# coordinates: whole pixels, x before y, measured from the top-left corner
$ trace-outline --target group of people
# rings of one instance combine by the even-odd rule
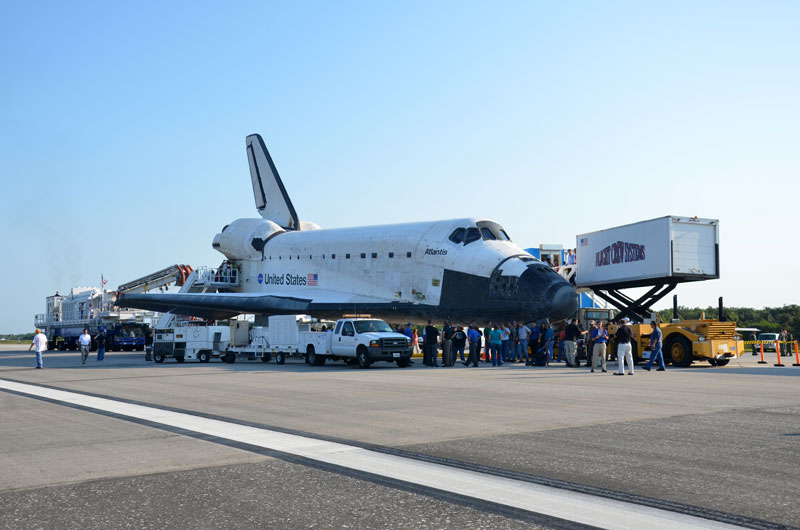
[[[529,366],[545,366],[554,361],[566,362],[567,366],[578,367],[579,363],[576,356],[578,340],[586,336],[586,347],[587,357],[591,356],[591,373],[599,369],[607,373],[608,344],[610,339],[607,323],[591,321],[589,330],[582,330],[574,318],[561,332],[557,358],[553,359],[555,338],[551,324],[545,321],[538,324],[513,321],[509,323],[490,322],[481,330],[474,321],[466,328],[445,321],[441,331],[429,321],[423,331],[421,341],[416,328],[410,322],[403,328],[398,325],[398,331],[404,333],[411,341],[415,353],[419,353],[420,341],[424,366],[439,367],[439,350],[441,349],[441,366],[450,367],[459,361],[466,366],[478,367],[479,362],[491,362],[492,366],[501,366],[505,363],[524,363]],[[632,334],[627,317],[621,320],[614,336],[617,346],[616,356],[619,363],[618,375],[628,374],[633,375]],[[665,365],[662,350],[662,331],[653,321],[649,347],[651,351],[650,359],[644,369],[650,371],[654,363],[658,363],[657,371],[665,371]],[[480,360],[480,354],[483,349],[484,359]]]
[[[415,327],[410,322],[402,329],[397,329],[410,339],[415,353],[419,353],[420,343],[424,366],[439,367],[439,352],[441,348],[441,366],[450,367],[458,361],[467,366],[477,367],[480,360],[480,353],[484,351],[484,362],[491,362],[493,366],[500,366],[504,363],[523,362],[529,365],[546,365],[553,360],[554,335],[549,323],[545,322],[540,324],[516,322],[507,323],[489,322],[482,330],[474,321],[465,330],[463,326],[456,326],[446,321],[440,331],[429,319],[427,326],[423,330],[421,340]]]
[[[86,328],[84,328],[82,334],[77,338],[81,353],[82,364],[85,364],[89,356],[92,344],[92,340],[94,340],[97,347],[97,361],[103,361],[105,356],[106,344],[107,337],[105,331],[101,330],[93,339]],[[31,344],[28,351],[35,347],[36,363],[36,369],[43,369],[43,354],[48,348],[48,340],[45,334],[41,330],[37,328]]]
[[[784,356],[790,356],[794,353],[793,350],[793,345],[792,343],[794,340],[793,334],[787,329],[782,329],[780,333],[778,338],[780,343],[781,353]]]

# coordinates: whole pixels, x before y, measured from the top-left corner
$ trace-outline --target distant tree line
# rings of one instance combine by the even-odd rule
[[[34,333],[26,333],[22,334],[10,334],[0,335],[0,339],[5,340],[13,341],[15,340],[30,341],[34,338]]]
[[[736,322],[737,327],[746,327],[757,328],[764,332],[780,332],[783,328],[791,331],[794,337],[800,336],[800,305],[786,305],[781,307],[769,307],[762,309],[727,307],[723,308],[725,320]],[[690,308],[678,306],[678,315],[681,320],[699,319],[704,312],[706,318],[719,319],[718,307],[696,308]],[[659,311],[662,321],[669,321],[672,317],[672,308]]]

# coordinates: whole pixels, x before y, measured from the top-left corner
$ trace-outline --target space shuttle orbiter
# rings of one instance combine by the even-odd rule
[[[238,270],[237,283],[213,293],[121,294],[117,305],[210,318],[222,318],[240,314],[284,314],[305,313],[324,318],[337,317],[344,313],[366,313],[395,322],[424,319],[480,322],[568,318],[577,308],[577,294],[570,284],[547,266],[514,244],[502,226],[493,221],[476,217],[423,222],[328,229],[300,220],[261,136],[254,134],[245,139],[256,208],[262,218],[236,219],[214,237],[212,244]],[[388,208],[405,208],[404,198],[389,194],[381,198]]]

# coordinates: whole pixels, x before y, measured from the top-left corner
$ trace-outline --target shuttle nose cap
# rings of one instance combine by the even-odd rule
[[[566,319],[577,311],[578,307],[577,292],[571,287],[566,285],[559,288],[556,292],[553,298],[551,313],[551,318],[557,320]]]

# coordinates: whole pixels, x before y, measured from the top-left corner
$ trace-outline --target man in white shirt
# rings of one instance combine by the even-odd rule
[[[47,344],[48,342],[46,337],[38,328],[34,331],[36,332],[28,351],[35,346],[36,362],[36,368],[41,369],[43,364],[42,353],[47,350]]]
[[[84,329],[83,334],[79,336],[78,340],[80,345],[82,361],[82,364],[85,364],[86,360],[89,356],[91,344],[91,337],[88,333],[88,329]]]

